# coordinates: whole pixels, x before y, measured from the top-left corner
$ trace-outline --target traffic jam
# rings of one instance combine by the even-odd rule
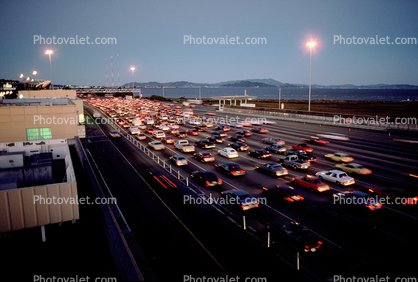
[[[350,252],[350,244],[345,245],[345,240],[323,233],[321,228],[316,229],[315,225],[321,225],[320,220],[316,221],[303,220],[304,213],[312,211],[326,217],[327,222],[333,222],[347,216],[344,220],[335,224],[341,227],[341,233],[352,222],[368,220],[381,227],[388,214],[415,220],[418,195],[402,184],[397,187],[385,187],[383,178],[375,174],[375,169],[381,173],[381,166],[374,167],[370,161],[363,161],[343,150],[350,147],[350,138],[344,134],[327,132],[305,133],[296,130],[288,139],[285,130],[280,130],[280,121],[271,121],[265,118],[255,118],[251,115],[235,117],[230,113],[226,115],[210,104],[196,105],[189,103],[152,101],[147,99],[90,98],[83,101],[95,108],[99,114],[92,118],[104,124],[106,120],[116,123],[128,134],[133,136],[155,153],[189,177],[192,186],[207,195],[218,198],[215,202],[220,204],[227,214],[246,218],[247,223],[255,234],[261,230],[268,230],[272,235],[272,245],[276,242],[279,247],[291,245],[291,252],[296,251],[303,253],[319,253],[327,245],[340,251]],[[121,138],[120,134],[109,127],[107,134],[112,141]],[[351,255],[368,257],[368,251],[362,250]],[[213,200],[202,202],[212,204]]]

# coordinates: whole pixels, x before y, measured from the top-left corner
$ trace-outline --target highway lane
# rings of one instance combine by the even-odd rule
[[[260,249],[260,244],[251,237],[243,233],[222,214],[213,212],[213,208],[209,205],[201,205],[183,204],[183,195],[196,196],[190,189],[181,185],[175,190],[167,190],[160,185],[147,170],[151,168],[154,175],[167,174],[141,153],[125,139],[109,139],[107,135],[110,128],[106,126],[94,127],[88,126],[87,131],[87,148],[93,157],[119,205],[139,244],[146,254],[149,261],[159,279],[163,281],[182,281],[182,275],[225,277],[226,273],[232,276],[249,277],[259,276],[266,277],[271,281],[277,280],[277,274],[268,270],[279,267],[285,272],[284,276],[299,277],[296,273],[273,254],[269,254],[266,249]],[[262,256],[255,261],[252,256]]]
[[[335,205],[330,202],[331,197],[330,192],[318,195],[297,189],[307,198],[305,207],[301,205],[296,209],[292,206],[282,204],[274,200],[269,200],[268,209],[261,208],[256,212],[246,213],[249,217],[253,216],[254,220],[250,219],[256,232],[263,232],[267,221],[278,217],[280,213],[287,215],[307,226],[319,234],[324,234],[324,238],[332,238],[331,242],[337,246],[341,246],[342,251],[350,250],[360,257],[362,262],[376,259],[391,252],[382,249],[382,241],[388,240],[387,236],[393,236],[389,239],[400,237],[400,241],[410,242],[407,234],[411,234],[409,229],[399,232],[398,227],[411,226],[410,218],[390,212],[382,210],[377,214],[356,211],[351,215],[351,211],[344,207]],[[291,176],[287,176],[277,179],[252,170],[258,160],[240,152],[240,157],[234,161],[247,170],[247,175],[241,178],[232,178],[218,174],[224,181],[223,187],[218,190],[199,187],[202,191],[219,196],[219,191],[227,190],[233,188],[238,188],[246,190],[255,196],[262,195],[260,182],[269,184],[287,183],[291,181]],[[184,154],[189,158],[190,164],[188,168],[184,168],[185,172],[189,173],[194,170],[203,168],[213,170],[213,164],[203,164],[193,161],[188,154]],[[249,146],[260,148],[265,147],[259,140],[265,135],[256,134],[248,139]],[[333,142],[326,147],[315,146],[314,154],[322,149],[325,155],[325,149],[337,144],[346,148],[345,152],[352,149],[347,142]],[[313,169],[325,167],[330,170],[332,162],[320,159],[318,163],[313,165],[307,172],[314,173]],[[288,145],[290,141],[299,142],[301,137],[307,137],[305,132],[284,138]],[[178,151],[172,149],[160,152],[162,158],[167,158]],[[277,136],[275,126],[269,125],[265,127],[271,129],[271,135]],[[304,172],[290,170],[292,176],[305,174]],[[216,156],[217,162],[229,160]],[[316,128],[311,128],[309,134],[314,135]],[[201,137],[189,137],[188,140],[197,140]],[[387,217],[395,219],[388,224]],[[330,185],[335,190],[341,190],[341,188]],[[348,264],[354,267],[361,262]],[[200,134],[204,136],[211,132],[209,128],[209,132]],[[367,227],[365,231],[357,226]],[[335,133],[337,130],[324,129]],[[362,232],[356,233],[352,230],[361,230]],[[378,223],[382,224],[379,228],[375,228]],[[332,267],[337,267],[337,263],[333,263]],[[325,256],[329,261],[331,256]],[[234,213],[241,214],[234,209]],[[208,151],[217,152],[213,149]],[[364,250],[361,246],[366,246]],[[279,137],[283,137],[280,133]]]

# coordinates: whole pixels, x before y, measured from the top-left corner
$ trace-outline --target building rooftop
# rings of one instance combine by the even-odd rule
[[[70,99],[66,98],[26,98],[24,99],[6,99],[0,100],[0,106],[47,106],[66,105],[75,105]]]

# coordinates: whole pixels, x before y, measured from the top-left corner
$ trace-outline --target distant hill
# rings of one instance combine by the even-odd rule
[[[274,85],[270,85],[265,83],[257,82],[252,82],[247,80],[245,81],[240,81],[235,83],[225,84],[220,85],[220,87],[275,87]]]
[[[153,87],[157,88],[168,87],[182,88],[195,87],[266,87],[289,88],[305,88],[309,86],[308,84],[293,84],[285,83],[269,78],[271,79],[251,79],[227,81],[216,83],[196,83],[185,81],[168,82],[164,83],[157,82],[153,81],[149,82],[134,82],[135,87]],[[345,84],[337,85],[322,85],[312,84],[312,88],[344,89],[418,89],[418,85],[402,84],[384,84],[362,85]],[[132,86],[132,82],[123,85],[122,87],[128,87],[128,88]]]

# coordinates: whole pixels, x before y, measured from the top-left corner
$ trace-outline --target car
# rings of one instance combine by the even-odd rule
[[[236,149],[234,150],[244,151],[248,150],[250,148],[246,143],[240,142],[234,142],[236,143],[229,144],[227,145],[231,147],[232,148]]]
[[[235,149],[231,148],[225,148],[223,149],[218,151],[218,153],[222,156],[223,156],[227,158],[236,158],[238,157],[238,153]]]
[[[231,128],[226,125],[218,125],[216,128],[218,130],[227,131],[231,130],[229,129]]]
[[[367,208],[372,211],[377,210],[382,208],[382,204],[375,198],[371,195],[367,193],[359,191],[347,191],[343,192],[337,193],[333,195],[333,203],[344,204],[350,206],[362,206]]]
[[[232,176],[240,176],[245,174],[245,170],[241,169],[238,164],[232,163],[224,163],[222,164],[215,164],[216,169],[222,172]]]
[[[233,141],[238,141],[243,142],[247,141],[247,139],[241,135],[237,134],[234,135],[230,137],[229,138]]]
[[[237,131],[236,133],[242,135],[246,137],[252,136],[253,134],[253,133],[247,130],[239,130],[241,131]]]
[[[344,163],[340,164],[334,165],[338,168],[348,173],[355,173],[361,175],[367,175],[372,173],[372,171],[357,163]]]
[[[191,177],[197,182],[203,184],[207,187],[213,186],[222,185],[222,180],[217,177],[213,172],[209,171],[195,171],[191,173]]]
[[[194,128],[192,129],[190,129],[185,132],[189,135],[199,136],[198,135],[200,134],[199,130],[198,130]]]
[[[213,127],[213,123],[209,121],[204,121],[203,120],[202,125],[207,127],[208,128]]]
[[[270,130],[263,128],[265,127],[255,127],[251,129],[253,130],[251,131],[258,133],[268,133],[269,131]]]
[[[238,205],[240,206],[243,211],[247,210],[260,207],[257,199],[247,192],[243,190],[227,190],[229,191],[225,191],[221,192],[222,197],[224,197],[227,204]]]
[[[271,156],[271,154],[265,150],[264,149],[261,149],[257,150],[251,150],[247,153],[251,156],[258,158],[270,158]]]
[[[186,158],[182,155],[173,155],[175,156],[171,156],[170,155],[169,160],[177,166],[181,166],[188,165],[188,162]]]
[[[170,127],[166,125],[160,125],[159,129],[160,129],[164,131],[169,131],[170,129]]]
[[[194,158],[202,162],[214,162],[215,160],[215,159],[210,153],[206,152],[196,152],[198,153],[194,153]]]
[[[225,139],[218,135],[211,135],[213,136],[208,136],[207,139],[212,142],[219,143],[223,143],[224,140]]]
[[[175,136],[179,138],[183,138],[187,137],[187,133],[184,131],[176,131],[175,134]]]
[[[152,134],[153,133],[155,129],[153,128],[147,128],[146,131],[147,133]]]
[[[417,194],[414,194],[407,190],[400,188],[379,188],[375,187],[377,188],[370,188],[369,191],[372,195],[376,195],[381,198],[385,198],[390,199],[396,203],[402,204],[406,206],[407,205],[414,205],[418,203],[418,198]]]
[[[116,138],[122,137],[121,136],[118,131],[114,130],[111,130],[109,133],[111,137]]]
[[[198,146],[205,149],[210,148],[215,148],[215,144],[207,139],[200,139],[202,140],[195,141],[196,146]]]
[[[334,161],[343,162],[347,162],[345,163],[352,162],[354,160],[351,156],[350,158],[346,153],[336,153],[332,154],[327,154],[324,156]]]
[[[313,151],[313,148],[309,147],[306,143],[299,143],[301,144],[293,145],[290,147],[296,150],[302,150],[306,152],[308,152],[308,153]]]
[[[310,190],[312,192],[316,191],[318,192],[322,192],[330,190],[330,186],[326,184],[321,181],[321,179],[315,176],[309,175],[304,175],[306,176],[301,176],[292,178],[292,182],[296,185]]]
[[[252,126],[252,123],[249,122],[244,120],[244,121],[240,122],[238,122],[244,126]]]
[[[298,194],[296,190],[292,187],[291,187],[284,185],[274,185],[270,186],[263,186],[263,190],[266,195],[274,196],[289,202],[299,202],[305,200],[303,199],[305,198]]]
[[[242,124],[238,122],[233,122],[235,123],[231,123],[230,126],[233,127],[237,128],[241,128],[244,126]]]
[[[213,116],[217,115],[215,114],[217,113],[209,112],[207,113],[206,114],[206,115]]]
[[[227,135],[228,134],[224,131],[222,130],[218,130],[216,131],[215,131],[211,134],[214,135],[218,135],[222,137],[226,137]]]
[[[174,138],[170,136],[167,136],[163,138],[162,141],[167,144],[172,144],[176,141],[175,140]]]
[[[129,127],[129,131],[132,135],[136,134],[139,134],[140,132],[139,128],[136,126],[131,126]]]
[[[198,125],[200,126],[194,126],[194,128],[200,132],[202,132],[207,131],[207,127],[206,126],[202,126]]]
[[[155,138],[165,138],[166,136],[164,132],[165,131],[159,130],[155,130],[152,132],[152,136]]]
[[[281,138],[269,137],[265,137],[267,138],[263,138],[262,141],[263,143],[270,144],[284,145],[285,143],[286,142],[280,139]]]
[[[269,174],[273,176],[281,176],[286,175],[288,174],[288,170],[284,168],[279,164],[272,162],[268,163],[258,164],[256,167],[257,170],[261,172]]]
[[[300,224],[295,222],[274,220],[268,224],[270,231],[271,229],[274,237],[276,234],[280,234],[288,238],[296,243],[295,247],[302,249],[306,252],[316,252],[321,247],[323,243],[317,239],[314,235],[312,235],[308,229]]]
[[[320,133],[322,134],[317,134],[317,136],[322,137],[327,139],[338,140],[346,141],[350,139],[349,138],[342,134],[334,133]]]
[[[303,141],[313,144],[324,145],[329,143],[329,141],[321,139],[317,137],[313,136],[309,137],[311,138],[302,138]]]
[[[153,149],[156,150],[163,150],[165,147],[161,141],[152,141],[147,144]]]
[[[170,129],[178,129],[179,127],[179,125],[178,124],[172,123],[173,124],[168,125]]]
[[[287,150],[284,146],[276,144],[271,144],[273,145],[266,146],[265,149],[269,152],[273,152],[277,154],[278,153],[285,153]]]
[[[341,185],[345,186],[354,184],[355,182],[354,178],[353,178],[349,176],[344,172],[339,170],[331,170],[329,171],[320,171],[315,174],[318,177],[322,180],[322,179],[336,183],[337,185]]]
[[[286,152],[286,155],[295,155],[301,160],[310,162],[314,162],[317,160],[316,156],[310,153],[308,153],[303,150],[290,150]]]
[[[140,140],[146,140],[147,136],[143,133],[139,133],[137,136],[137,139]]]

